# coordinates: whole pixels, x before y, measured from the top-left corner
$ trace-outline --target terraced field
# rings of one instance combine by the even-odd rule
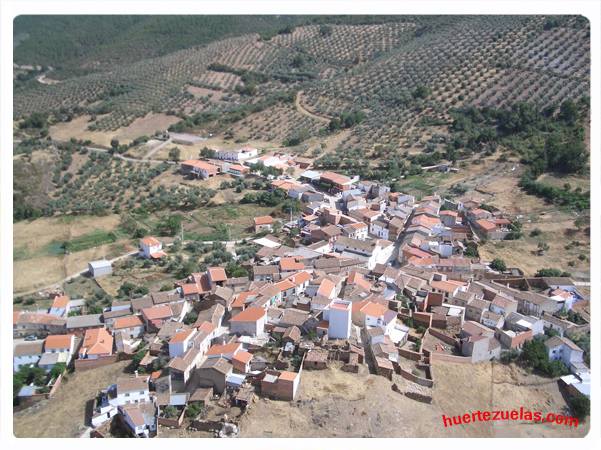
[[[91,129],[105,131],[116,130],[151,112],[183,116],[196,112],[235,110],[245,105],[252,105],[270,93],[303,89],[303,103],[307,109],[324,116],[333,116],[343,111],[360,109],[366,112],[367,119],[340,145],[341,149],[385,143],[397,147],[406,142],[406,135],[420,116],[429,115],[444,120],[447,108],[469,104],[504,107],[519,101],[528,101],[543,107],[563,100],[589,94],[588,68],[590,57],[588,24],[575,17],[566,17],[549,27],[549,19],[542,16],[456,16],[398,19],[390,23],[358,25],[311,25],[299,27],[266,40],[254,33],[215,41],[203,46],[177,51],[167,55],[116,66],[110,70],[68,79],[54,85],[42,84],[15,92],[15,118],[38,112],[74,111],[76,115],[87,113],[97,117],[88,124]],[[279,105],[257,113],[243,131],[255,138],[260,134],[275,140],[283,140],[290,134],[277,129],[280,122],[297,121],[286,107]],[[236,88],[245,84],[235,71],[253,71],[266,76],[253,95],[241,95]],[[298,123],[312,135],[320,131],[319,123]],[[423,98],[415,98],[411,93],[422,85],[431,93]],[[210,90],[204,95],[196,95],[189,90],[190,86]],[[230,68],[232,72],[210,70],[212,63]]]

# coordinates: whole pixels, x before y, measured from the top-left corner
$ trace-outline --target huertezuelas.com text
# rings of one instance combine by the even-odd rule
[[[546,413],[528,410],[521,407],[519,409],[499,410],[478,410],[455,416],[442,415],[442,420],[445,427],[464,425],[481,422],[504,421],[526,421],[542,423],[549,423],[571,427],[579,427],[579,422],[578,418],[550,412]]]

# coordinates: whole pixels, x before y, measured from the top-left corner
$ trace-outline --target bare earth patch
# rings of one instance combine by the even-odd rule
[[[59,123],[54,125],[49,128],[49,133],[52,138],[59,141],[67,141],[72,138],[91,141],[95,144],[108,147],[112,139],[117,139],[122,144],[128,144],[136,138],[146,135],[151,136],[157,131],[164,131],[171,125],[179,121],[179,118],[161,113],[149,113],[144,117],[135,119],[129,126],[112,131],[96,131],[88,130],[87,127],[91,124],[90,117],[86,115],[75,118],[70,122]]]

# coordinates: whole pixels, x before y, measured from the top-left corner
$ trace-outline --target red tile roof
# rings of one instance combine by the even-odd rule
[[[54,298],[52,305],[52,308],[66,308],[70,300],[69,296],[63,295]]]
[[[246,351],[242,350],[240,351],[239,351],[233,356],[233,360],[235,360],[245,364],[249,363],[252,360],[253,356],[252,354]]]
[[[496,225],[492,222],[488,220],[484,219],[476,220],[476,224],[481,228],[486,231],[492,231],[496,229]]]
[[[70,334],[66,335],[51,335],[47,336],[44,345],[45,350],[58,349],[65,349],[70,348],[73,336],[75,335]]]
[[[104,328],[88,329],[85,334],[84,339],[80,353],[84,353],[89,355],[102,354],[111,354],[113,346],[113,337]]]
[[[144,317],[148,320],[164,319],[169,318],[173,316],[173,312],[170,305],[162,305],[160,306],[156,306],[142,309],[141,311]]]
[[[148,236],[146,237],[141,239],[140,242],[145,245],[150,247],[151,246],[155,246],[160,245],[160,241],[154,237],[150,236]]]
[[[210,267],[207,272],[208,272],[210,279],[214,282],[218,282],[225,281],[228,279],[226,273],[224,269],[220,267]]]
[[[190,329],[188,330],[183,330],[178,332],[170,339],[169,344],[174,344],[183,342],[187,339],[193,334],[195,333],[195,329]]]
[[[241,351],[242,347],[242,343],[232,342],[234,343],[222,344],[218,344],[211,346],[208,350],[206,354],[212,356],[216,355],[235,354],[240,351]]]
[[[264,317],[266,313],[264,309],[259,307],[248,307],[248,308],[236,315],[236,316],[232,317],[231,322],[255,322],[259,320]]]
[[[143,323],[139,316],[135,315],[129,315],[131,316],[120,317],[115,320],[113,325],[113,329],[118,330],[118,329],[131,328],[136,327],[143,326]]]
[[[261,225],[272,224],[273,222],[273,218],[270,216],[260,216],[254,218],[254,224],[257,225]]]

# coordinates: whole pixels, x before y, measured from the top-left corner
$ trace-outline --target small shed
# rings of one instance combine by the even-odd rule
[[[88,270],[91,276],[95,278],[102,276],[109,275],[112,273],[112,265],[110,261],[106,260],[99,260],[93,261],[88,263]]]

